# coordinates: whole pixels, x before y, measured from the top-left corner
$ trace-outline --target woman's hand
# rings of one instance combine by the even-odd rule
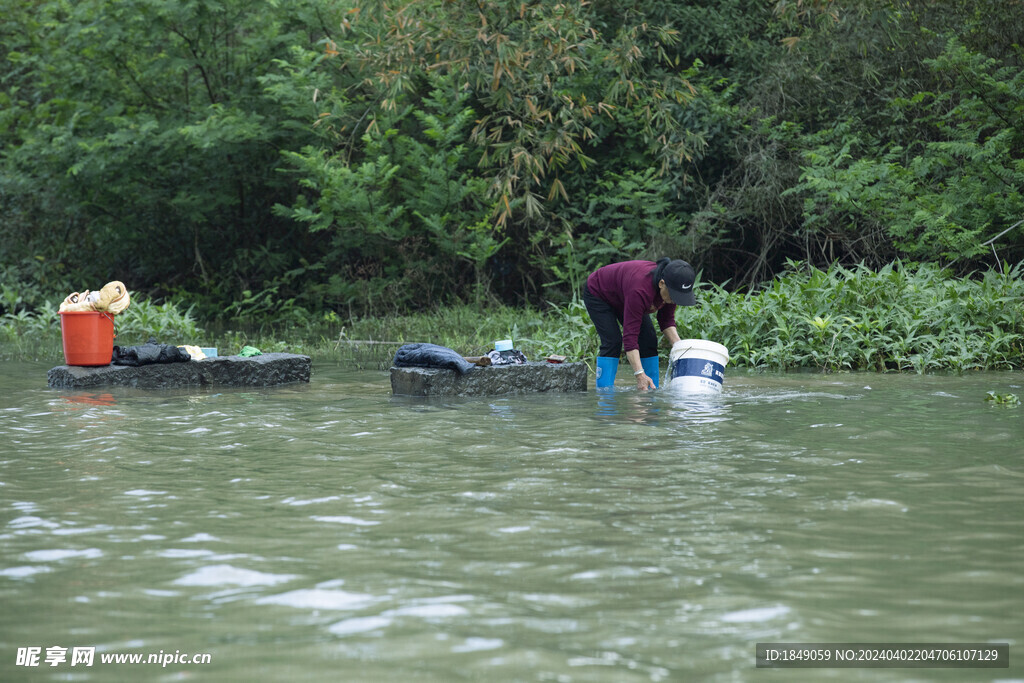
[[[654,382],[649,376],[644,373],[638,349],[633,349],[626,352],[626,356],[627,360],[636,380],[638,389],[642,391],[655,388]]]
[[[636,375],[637,386],[638,390],[643,391],[655,388],[654,381],[647,375],[643,373]]]

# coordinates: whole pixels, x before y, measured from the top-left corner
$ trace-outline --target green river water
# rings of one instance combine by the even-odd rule
[[[119,388],[86,392],[48,389],[44,364],[3,363],[0,408],[0,680],[435,681],[1024,681],[1024,409],[985,403],[986,391],[1024,395],[1021,373],[956,376],[757,374],[728,370],[722,397],[700,400],[661,391],[535,395],[499,398],[423,399],[392,397],[386,372],[351,370],[315,361],[312,382],[269,389],[153,391]],[[1009,669],[756,669],[755,644],[766,643],[1010,643]],[[209,663],[101,664],[101,653],[210,654]],[[73,648],[96,648],[93,666],[71,664]],[[41,648],[37,667],[18,660],[31,647]],[[51,667],[46,657],[66,647],[67,659]]]

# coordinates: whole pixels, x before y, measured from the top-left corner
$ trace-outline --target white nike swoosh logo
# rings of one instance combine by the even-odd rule
[[[682,285],[679,287],[683,290],[687,290],[691,289],[693,285],[692,284],[689,286]]]

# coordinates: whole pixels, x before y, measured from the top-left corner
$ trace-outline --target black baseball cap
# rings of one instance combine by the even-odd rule
[[[695,279],[695,273],[693,267],[683,260],[675,259],[666,264],[661,277],[665,282],[671,298],[676,305],[685,306],[693,306],[697,304],[693,290]]]

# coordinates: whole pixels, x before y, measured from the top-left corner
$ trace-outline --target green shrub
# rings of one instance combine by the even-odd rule
[[[1024,213],[1024,167],[1020,153],[1024,140],[1024,129],[1017,124],[1024,116],[1024,71],[970,51],[956,39],[951,37],[938,58],[923,60],[936,81],[935,91],[920,90],[907,97],[895,98],[885,115],[897,120],[912,120],[920,129],[913,132],[915,138],[892,140],[890,131],[867,133],[862,118],[847,119],[806,139],[817,144],[805,151],[800,182],[788,192],[804,198],[803,231],[809,234],[839,234],[837,238],[854,243],[875,232],[886,234],[897,252],[911,259],[951,261],[972,259],[987,253],[991,244],[1017,256],[1024,244],[1024,230],[1016,230]]]
[[[893,263],[877,271],[834,265],[826,271],[791,261],[787,272],[753,292],[734,294],[717,285],[704,285],[692,317],[680,314],[680,334],[718,341],[730,350],[731,364],[777,370],[806,367],[829,371],[844,370],[911,371],[916,372],[1012,369],[1024,367],[1024,264],[963,279],[934,265]]]

